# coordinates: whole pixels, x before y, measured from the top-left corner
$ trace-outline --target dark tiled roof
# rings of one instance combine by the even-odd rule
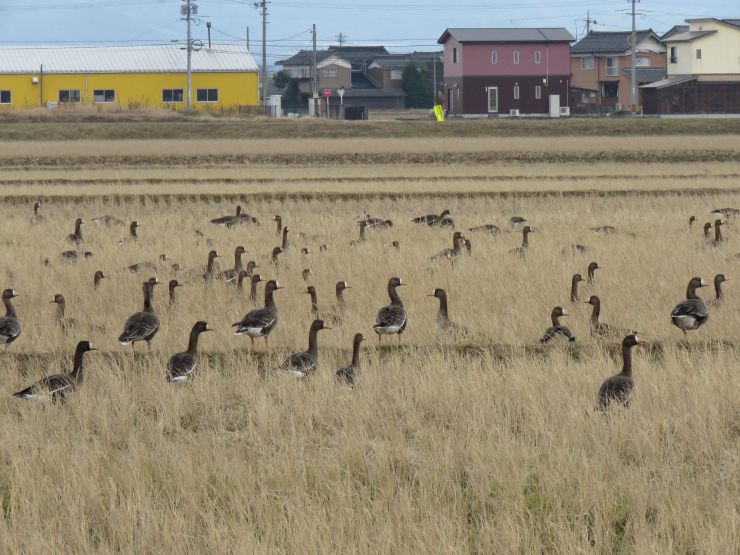
[[[576,39],[564,28],[448,28],[438,40],[437,43],[444,43],[450,35],[460,42],[496,43],[529,42],[571,42]]]
[[[366,75],[362,73],[358,72],[351,72],[351,87],[354,89],[376,89],[380,88],[380,85]]]
[[[638,84],[646,84],[656,82],[665,79],[667,72],[666,68],[636,68],[636,79]],[[631,78],[631,68],[622,68],[622,72],[628,77]]]
[[[664,40],[672,36],[679,34],[685,33],[689,31],[689,25],[675,25],[667,32],[661,36],[661,39]]]
[[[594,31],[590,31],[587,35],[575,44],[571,46],[571,54],[577,54],[582,53],[586,54],[611,53],[624,52],[631,48],[626,39],[631,35],[631,31],[610,32]],[[649,37],[653,37],[658,41],[661,39],[650,29],[637,31],[637,44]]]
[[[311,50],[300,50],[299,52],[289,58],[275,62],[276,65],[291,66],[311,66],[313,58]],[[316,55],[317,63],[318,63],[331,56],[337,54],[336,52],[321,50],[317,50]]]
[[[421,61],[421,62],[430,61],[436,59],[441,61],[443,57],[443,51],[434,51],[430,52],[422,51],[415,51],[408,55],[408,58],[416,62]]]
[[[390,54],[392,55],[374,56],[369,65],[375,63],[381,68],[386,69],[402,69],[409,63],[412,61],[407,54]]]
[[[728,24],[740,27],[740,19],[722,19],[721,21]]]
[[[328,48],[329,51],[333,51],[341,53],[353,62],[368,60],[374,56],[379,55],[390,54],[384,46],[339,46],[333,45]]]

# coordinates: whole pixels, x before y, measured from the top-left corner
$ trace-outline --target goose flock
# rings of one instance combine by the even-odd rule
[[[264,338],[264,352],[269,352],[269,336],[280,323],[275,293],[285,286],[254,272],[261,265],[252,259],[244,266],[242,256],[248,252],[241,244],[234,251],[234,267],[218,272],[215,260],[221,256],[215,248],[209,251],[206,265],[187,272],[188,278],[207,283],[222,283],[242,289],[250,284],[245,316],[232,325],[234,335],[247,335],[251,341],[251,350],[255,350],[255,339]],[[598,392],[596,410],[605,411],[612,404],[628,406],[635,387],[632,371],[631,348],[646,342],[635,331],[600,322],[602,303],[596,294],[580,302],[578,287],[581,282],[595,283],[595,271],[604,267],[595,262],[588,264],[585,280],[579,272],[571,276],[570,301],[576,308],[584,303],[593,306],[588,326],[592,336],[601,339],[622,339],[623,368],[620,373],[605,380]],[[275,369],[302,378],[313,376],[319,368],[318,332],[342,325],[342,316],[348,306],[343,293],[352,286],[341,280],[336,285],[336,304],[321,309],[315,286],[309,284],[303,293],[310,295],[312,321],[308,328],[308,349],[290,355]],[[689,280],[685,296],[670,313],[670,322],[681,330],[688,342],[688,332],[701,328],[709,319],[709,306],[719,308],[723,301],[722,284],[730,279],[722,273],[714,277],[715,298],[705,303],[696,292],[710,284],[699,276]],[[79,341],[75,352],[72,373],[49,376],[13,395],[18,398],[66,402],[68,394],[80,387],[83,381],[83,354],[97,349],[87,341]],[[143,309],[127,318],[118,337],[119,344],[135,346],[136,342],[146,342],[149,352],[161,325],[155,306],[155,288],[162,283],[157,277],[151,277],[141,285]],[[399,277],[391,276],[386,284],[390,303],[379,309],[372,325],[381,346],[384,335],[397,337],[398,344],[408,324],[408,315],[398,289],[408,284]],[[167,382],[188,382],[197,370],[199,335],[215,330],[201,319],[190,330],[187,350],[169,357],[164,373]],[[469,228],[468,232],[496,235],[521,232],[522,244],[508,251],[524,259],[530,248],[529,234],[539,231],[520,215],[509,219],[509,230],[504,230],[492,223]],[[447,291],[437,288],[427,295],[440,300],[435,322],[437,332],[467,339],[475,334],[470,328],[450,318]],[[1,295],[7,313],[0,320],[0,343],[4,343],[6,351],[21,336],[22,327],[12,301],[20,295],[13,289],[6,289]],[[575,335],[560,319],[571,315],[563,306],[555,306],[550,313],[551,326],[546,328],[540,340],[544,344],[577,342]],[[451,246],[427,259],[437,263],[447,259],[453,264],[465,252],[472,257],[472,242],[465,232],[453,231]],[[336,370],[337,382],[353,387],[361,375],[360,345],[366,338],[359,332],[354,335],[351,365]],[[712,211],[719,219],[704,224],[705,244],[717,247],[725,241],[720,228],[739,213],[736,209],[726,208]],[[284,225],[283,216],[277,215],[270,219],[276,222],[276,234],[282,244],[273,248],[269,258],[273,265],[281,264],[280,257],[291,251],[290,226]],[[92,256],[91,252],[81,250],[84,243],[82,228],[84,218],[76,218],[73,231],[65,239],[77,246],[77,250],[62,252],[61,259],[72,261]],[[358,219],[359,241],[349,243],[356,245],[366,240],[369,230],[392,230],[393,223],[391,219],[373,218],[364,211]],[[209,224],[231,228],[240,224],[259,225],[257,218],[244,213],[239,205],[235,214],[212,219]],[[450,209],[438,214],[430,214],[413,219],[411,223],[440,228],[455,228]],[[133,273],[165,271],[171,258],[161,253],[155,262],[145,260],[122,269]],[[65,317],[65,297],[57,293],[50,302],[56,304],[55,320],[62,331],[77,327],[77,320]],[[36,202],[29,220],[30,225],[43,225],[47,220],[40,212],[41,203]],[[173,278],[169,283],[169,306],[176,305],[176,288],[188,285]],[[99,269],[94,276],[94,288],[98,289],[109,275]],[[122,221],[109,215],[91,221],[123,226]],[[614,234],[618,231],[612,226],[590,228],[595,234]],[[137,230],[142,224],[132,220],[129,229],[129,239],[138,240]],[[263,306],[258,306],[257,285],[266,281]],[[572,255],[587,254],[588,248],[574,243],[570,250]],[[313,251],[303,247],[300,251],[301,260],[307,261]],[[308,268],[301,273],[307,283],[313,274]],[[183,270],[179,263],[171,266],[173,272]],[[690,230],[697,220],[693,215],[689,222]],[[401,247],[397,240],[392,243],[397,251]],[[196,232],[196,237],[205,238],[203,232]],[[318,242],[327,236],[313,236]],[[330,249],[326,243],[320,251]],[[714,238],[708,231],[714,228]]]

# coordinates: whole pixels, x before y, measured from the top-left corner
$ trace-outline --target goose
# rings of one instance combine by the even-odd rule
[[[718,308],[721,307],[723,300],[723,294],[721,288],[721,284],[726,281],[730,281],[730,278],[726,278],[723,274],[717,274],[714,279],[714,284],[716,297],[708,301],[707,305]]]
[[[338,281],[335,286],[335,292],[337,300],[336,311],[343,312],[347,307],[346,301],[343,296],[343,292],[347,289],[352,288],[352,286],[348,285],[346,281]]]
[[[143,311],[135,313],[128,318],[125,323],[123,332],[118,339],[121,345],[126,345],[130,344],[135,351],[135,341],[146,341],[148,350],[151,350],[151,342],[159,330],[160,326],[160,320],[152,304],[153,289],[154,285],[160,284],[156,277],[143,283],[144,305]]]
[[[598,269],[603,269],[602,265],[601,267],[597,262],[593,262],[589,264],[587,272],[588,278],[588,283],[591,284],[595,283],[595,271]]]
[[[276,232],[277,235],[280,236],[282,235],[282,218],[279,214],[274,217],[270,220],[275,221],[277,225]]]
[[[691,216],[689,220],[689,230],[691,230],[692,229],[694,224],[697,220],[698,219],[694,216]]]
[[[141,262],[133,264],[123,269],[132,273],[138,273],[144,270],[157,271],[161,268],[157,263],[148,262]],[[171,261],[171,258],[166,254],[161,254],[158,258],[159,264],[167,261]]]
[[[313,375],[317,370],[319,365],[317,335],[320,330],[332,328],[320,319],[315,319],[312,324],[309,331],[309,343],[308,350],[302,352],[294,353],[285,359],[283,363],[279,366],[279,370],[293,373],[296,377],[307,377]]]
[[[396,240],[395,239],[392,243],[392,245],[396,251],[400,251],[400,241]]]
[[[581,244],[570,244],[570,254],[574,256],[580,254],[588,254],[589,248]],[[568,248],[564,248],[561,252],[562,256],[567,256],[568,252]]]
[[[382,220],[377,218],[373,218],[375,219],[366,220],[365,223],[367,227],[372,227],[375,229],[381,230],[388,229],[393,227],[393,223],[391,219],[386,220]]]
[[[740,214],[740,210],[732,208],[723,208],[717,209],[712,211],[711,214],[719,217],[728,219],[736,217]]]
[[[189,338],[188,347],[186,351],[176,354],[169,358],[165,373],[166,380],[169,382],[185,382],[196,368],[197,364],[197,349],[199,337],[201,333],[214,330],[204,321],[198,321],[193,327],[190,333]]]
[[[124,221],[109,215],[105,215],[105,216],[93,218],[92,221],[96,223],[104,223],[107,227],[111,227],[111,225],[124,226]]]
[[[394,277],[389,280],[387,288],[391,304],[381,308],[377,315],[373,328],[378,335],[379,345],[381,344],[382,335],[391,334],[398,334],[398,341],[400,345],[400,337],[407,325],[407,315],[402,302],[396,290],[397,287],[407,285],[403,280],[397,277]]]
[[[698,329],[708,321],[709,313],[705,304],[695,293],[698,288],[710,285],[699,277],[695,277],[690,280],[687,289],[686,296],[686,300],[679,302],[675,307],[671,313],[671,323],[676,326],[684,332],[685,341],[688,341],[688,331]]]
[[[2,299],[6,309],[6,313],[4,317],[0,318],[0,343],[4,343],[7,351],[9,345],[15,341],[20,336],[22,328],[14,308],[11,303],[11,299],[21,295],[12,289],[6,289],[2,294]]]
[[[83,218],[78,218],[75,223],[75,232],[67,236],[67,241],[79,245],[84,242],[81,227],[81,225],[85,223]]]
[[[364,221],[361,221],[358,223],[360,234],[359,242],[358,240],[354,240],[350,242],[350,245],[354,245],[353,246],[365,241],[366,237],[365,232],[367,227]]]
[[[177,282],[179,280],[171,279],[168,284],[169,296],[169,304],[172,308],[176,303],[176,287],[185,287],[185,284]]]
[[[264,282],[268,281],[267,279],[258,274],[255,274],[250,277],[250,293],[248,299],[248,303],[252,305],[253,307],[257,308],[257,287],[260,282]]]
[[[137,228],[142,226],[141,225],[138,221],[132,221],[130,225],[130,237],[135,241],[139,240],[138,239]]]
[[[51,303],[55,303],[57,306],[55,313],[55,319],[57,324],[63,331],[67,331],[67,329],[76,327],[76,320],[74,319],[64,317],[66,302],[64,296],[60,294],[55,294],[54,298],[49,301]]]
[[[374,226],[383,222],[385,221],[381,218],[373,217],[372,218],[370,214],[366,214],[366,218],[361,219],[361,221],[365,221],[366,225],[370,227],[370,226]]]
[[[444,216],[435,222],[430,225],[433,226],[455,228],[455,223],[453,219],[449,216]]]
[[[603,226],[591,228],[590,228],[596,235],[602,234],[606,235],[607,234],[613,234],[617,233],[617,229],[615,227],[606,225],[608,226]]]
[[[225,223],[224,226],[230,229],[234,227],[242,224],[249,223],[259,226],[260,224],[257,218],[245,213],[241,213],[238,217],[235,217],[231,220]]]
[[[328,244],[322,244],[321,246],[320,244],[319,251],[321,252],[325,252],[329,250],[330,250],[330,248]]]
[[[571,303],[579,303],[578,292],[578,284],[583,281],[585,281],[580,274],[576,274],[572,276],[571,290],[570,295]]]
[[[713,239],[712,238],[709,231],[713,226],[710,222],[706,222],[703,227],[704,233],[704,237],[705,241],[710,241]]]
[[[715,233],[715,237],[713,241],[712,240],[712,245],[716,247],[721,245],[724,240],[722,236],[721,230],[721,226],[728,223],[726,221],[718,219],[714,222]]]
[[[238,279],[240,272],[244,270],[242,262],[242,255],[247,252],[242,245],[235,248],[235,263],[233,268],[225,270],[219,273],[218,277],[223,280],[234,285],[236,279]]]
[[[60,258],[64,261],[73,263],[77,263],[79,259],[85,259],[93,257],[93,252],[89,251],[81,252],[70,250],[69,251],[65,251],[60,254]]]
[[[351,364],[348,366],[340,368],[336,371],[336,377],[339,382],[344,384],[349,387],[353,387],[361,374],[360,359],[360,348],[361,344],[365,339],[362,333],[356,333],[353,340],[353,351]]]
[[[509,251],[512,254],[518,254],[522,258],[524,258],[529,247],[529,243],[528,238],[529,233],[537,231],[529,226],[523,226],[522,231],[523,237],[521,246],[516,248]]]
[[[636,332],[617,328],[608,324],[599,322],[600,310],[600,297],[593,295],[588,298],[590,299],[582,302],[585,304],[590,304],[593,308],[590,320],[590,331],[592,336],[603,338],[610,338]]]
[[[99,270],[95,272],[94,277],[94,290],[96,290],[100,287],[100,283],[102,279],[110,277],[109,275],[100,270]]]
[[[520,228],[526,225],[527,220],[522,217],[518,216],[512,216],[508,221],[510,227],[515,228]]]
[[[46,218],[38,212],[41,205],[40,201],[34,204],[34,211],[33,215],[29,219],[31,225],[37,225],[46,223]]]
[[[265,307],[249,311],[242,320],[230,326],[237,328],[233,335],[240,335],[245,334],[249,336],[252,342],[252,348],[254,351],[254,338],[259,337],[264,337],[265,343],[265,352],[269,351],[268,336],[274,330],[278,323],[278,311],[274,301],[273,292],[279,289],[285,288],[273,279],[267,282],[265,289]]]
[[[313,273],[311,269],[304,269],[302,272],[303,281],[308,282],[309,278]]]
[[[81,386],[84,378],[83,369],[83,356],[85,352],[99,350],[88,341],[80,341],[77,345],[74,356],[73,368],[72,372],[53,375],[44,378],[25,389],[13,394],[13,398],[37,400],[41,401],[50,398],[55,404],[57,401],[66,402],[66,396]]]
[[[271,257],[271,263],[275,265],[279,264],[278,256],[285,251],[282,247],[276,247],[272,250]]]
[[[229,215],[213,219],[208,223],[215,225],[221,226],[225,226],[229,223],[236,219],[241,217],[241,206],[237,206],[236,211],[236,215]]]
[[[444,210],[440,215],[430,214],[412,219],[412,223],[423,224],[430,226],[436,225],[442,218],[444,218],[451,213],[450,210]]]
[[[635,334],[632,334],[625,337],[622,342],[623,367],[620,373],[606,379],[601,386],[598,393],[596,411],[601,412],[606,412],[610,406],[613,402],[628,408],[630,400],[635,388],[635,384],[632,374],[632,364],[631,349],[636,345],[647,342]]]
[[[288,234],[290,230],[291,229],[287,226],[286,225],[283,229],[282,238],[282,245],[281,243],[282,251],[280,252],[287,252],[289,249],[289,245]]]
[[[458,231],[453,234],[453,248],[447,248],[441,251],[435,255],[431,257],[431,261],[435,261],[439,259],[448,257],[453,259],[458,257],[462,252],[461,240],[464,240],[466,237],[463,233]]]
[[[312,254],[312,251],[308,248],[305,247],[301,249],[301,253],[304,257],[308,255],[308,254]]]
[[[561,307],[558,306],[553,309],[551,316],[552,326],[547,329],[541,338],[540,342],[544,344],[552,343],[559,338],[564,341],[575,342],[575,337],[569,328],[560,324],[559,319],[563,316],[569,316],[569,313]]]
[[[208,257],[208,262],[206,266],[205,272],[201,274],[200,278],[206,281],[210,281],[215,275],[216,269],[215,259],[221,257],[216,250],[210,250]],[[196,269],[196,272],[200,272],[202,268],[200,269]]]
[[[485,224],[477,227],[469,228],[468,231],[473,232],[484,232],[488,233],[492,235],[498,235],[502,233],[499,227],[493,224]]]
[[[466,336],[471,332],[468,328],[457,323],[451,320],[448,315],[448,300],[446,291],[440,288],[436,288],[426,296],[438,298],[440,302],[439,309],[435,319],[435,327],[438,332],[460,334]]]

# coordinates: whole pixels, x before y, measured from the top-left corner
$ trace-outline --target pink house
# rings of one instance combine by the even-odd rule
[[[446,108],[449,114],[466,115],[511,115],[515,109],[521,114],[549,114],[550,95],[558,95],[560,106],[568,106],[570,79],[570,43],[576,39],[564,28],[448,28],[437,41],[444,46],[444,80]]]

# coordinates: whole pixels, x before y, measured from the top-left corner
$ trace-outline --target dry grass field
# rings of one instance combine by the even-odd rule
[[[739,269],[740,223],[730,220],[722,247],[705,244],[699,226],[688,230],[688,217],[713,222],[710,209],[738,205],[738,138],[692,137],[681,141],[666,137],[651,143],[634,138],[553,142],[460,142],[455,153],[552,153],[541,162],[354,164],[352,154],[445,153],[440,141],[340,143],[341,157],[330,164],[235,164],[219,157],[256,152],[236,142],[202,146],[214,158],[210,163],[157,164],[150,156],[197,156],[191,143],[88,144],[75,155],[75,143],[31,143],[0,160],[0,236],[2,288],[14,288],[23,334],[4,354],[0,392],[0,544],[5,552],[201,552],[586,553],[659,552],[734,553],[740,551],[740,354]],[[271,353],[251,352],[248,338],[233,336],[231,326],[250,308],[233,288],[183,275],[206,262],[209,248],[218,249],[220,268],[230,268],[238,244],[250,251],[243,259],[261,262],[260,273],[286,286],[275,294],[281,321],[270,339]],[[648,343],[633,350],[637,389],[630,408],[602,416],[592,411],[601,381],[620,370],[618,342],[592,339],[588,332],[589,305],[570,303],[570,278],[594,261],[601,263],[594,285],[581,284],[580,298],[596,293],[602,300],[601,321],[638,330]],[[116,343],[126,317],[141,308],[141,283],[153,273],[134,275],[120,270],[137,261],[155,261],[162,252],[183,266],[177,306],[169,308],[165,285],[156,287],[154,303],[163,324],[150,353]],[[342,324],[319,334],[321,369],[308,381],[274,372],[289,352],[306,349],[311,305],[300,272],[311,267],[321,309],[333,306],[335,282],[349,282]],[[411,218],[449,208],[459,230],[493,222],[508,231],[507,218],[518,214],[537,227],[525,260],[508,252],[521,243],[521,233],[469,234],[473,250],[455,265],[428,259],[451,243],[452,231],[413,225]],[[711,281],[716,273],[726,274],[725,303],[686,344],[668,317],[694,275]],[[66,406],[25,402],[10,395],[46,375],[70,370],[73,347],[85,338],[101,349],[86,355],[86,383]],[[409,284],[398,289],[410,319],[399,348],[394,337],[379,350],[372,326],[377,311],[388,302],[387,281],[397,275]],[[201,337],[201,356],[195,380],[179,386],[164,381],[167,357],[186,348],[190,327],[202,318],[216,330]],[[433,325],[439,301],[425,296],[437,286],[448,290],[450,317],[474,330],[470,339],[438,336]],[[556,305],[567,307],[576,345],[540,347],[539,340]],[[350,362],[352,335],[363,332],[362,378],[353,390],[335,385],[334,371]],[[675,163],[572,162],[574,154],[605,151],[675,157]],[[72,265],[58,259],[77,217],[84,217],[85,248],[95,256]],[[274,268],[267,254],[280,242],[270,218],[278,213],[291,229],[292,251]],[[361,210],[395,221],[392,230],[368,231],[365,243],[350,245],[359,232],[354,220]],[[238,203],[262,225],[218,229],[207,221],[233,211]],[[78,327],[64,334],[55,324],[51,296],[61,292]],[[129,229],[89,222],[106,214],[141,223],[139,240],[119,243]],[[254,148],[259,152],[317,154],[316,146],[299,140]],[[34,198],[42,198],[46,225],[29,225]],[[17,159],[45,156],[61,162],[33,168]],[[597,237],[590,227],[615,225],[617,234]],[[111,274],[95,292],[92,285],[96,269]],[[155,275],[165,283],[175,275],[165,264]],[[570,244],[587,245],[588,255],[571,255]],[[144,158],[141,164],[120,161],[121,155]],[[200,229],[214,247],[194,235]]]

